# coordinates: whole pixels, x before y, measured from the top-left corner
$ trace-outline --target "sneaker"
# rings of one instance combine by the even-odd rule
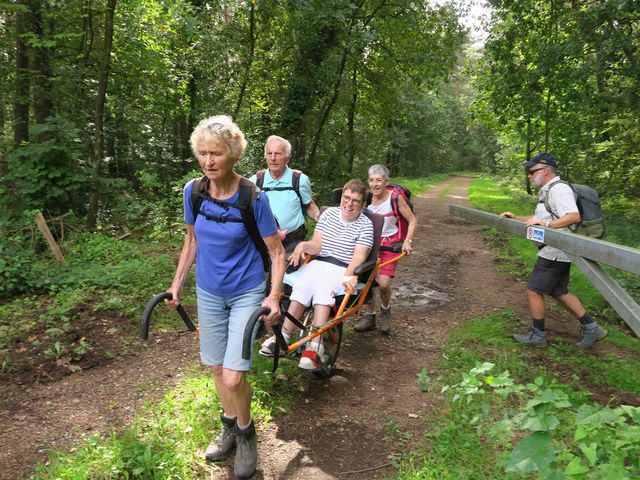
[[[527,333],[523,334],[514,334],[513,336],[514,340],[525,345],[530,346],[538,346],[542,347],[547,345],[547,332],[538,329],[533,326]]]
[[[223,416],[221,417],[223,429],[219,437],[208,446],[205,452],[205,459],[212,462],[223,460],[228,456],[236,445],[236,419]]]
[[[382,334],[389,334],[390,330],[391,311],[390,307],[386,309],[381,307],[380,326],[380,330]]]
[[[358,332],[363,332],[372,330],[376,328],[376,321],[375,314],[368,313],[354,326],[354,330]]]
[[[313,342],[309,342],[307,347],[303,353],[299,361],[299,368],[307,370],[317,370],[322,369],[321,362],[324,357],[324,347],[321,343]]]
[[[263,342],[259,352],[261,355],[271,357],[275,355],[276,348],[277,342],[276,337],[277,336],[273,335]]]
[[[240,429],[236,423],[236,437],[237,449],[235,457],[234,471],[236,478],[247,478],[253,475],[256,469],[257,463],[257,442],[255,425],[252,419],[249,426],[244,429]]]
[[[581,326],[582,332],[582,337],[581,341],[576,343],[577,346],[584,348],[590,348],[595,342],[604,338],[608,333],[608,331],[597,324],[598,323],[593,322],[588,324]]]

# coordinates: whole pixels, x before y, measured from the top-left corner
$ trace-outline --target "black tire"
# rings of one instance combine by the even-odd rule
[[[339,323],[338,325],[333,327],[322,335],[322,340],[325,353],[328,357],[325,363],[327,368],[328,369],[314,372],[315,377],[326,378],[332,375],[340,350],[343,333],[343,324]],[[331,337],[334,337],[335,343],[332,341]]]

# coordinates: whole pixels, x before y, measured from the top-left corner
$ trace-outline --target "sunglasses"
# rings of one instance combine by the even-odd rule
[[[533,175],[538,171],[542,170],[543,169],[547,167],[541,167],[536,169],[530,170],[528,170],[527,173],[528,176]]]

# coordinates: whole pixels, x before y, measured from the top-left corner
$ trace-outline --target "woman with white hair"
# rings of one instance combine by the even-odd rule
[[[413,238],[417,224],[417,220],[403,195],[399,193],[397,188],[390,187],[390,173],[386,166],[377,164],[370,167],[368,173],[368,182],[372,197],[368,210],[380,214],[385,218],[381,237],[379,259],[382,264],[400,255],[384,248],[402,241],[402,251],[411,255]],[[391,310],[390,306],[391,294],[391,282],[396,273],[397,261],[381,268],[376,280],[379,286],[379,291],[381,311],[380,320],[380,331],[387,335],[390,331]],[[375,300],[373,299],[370,305],[370,311],[353,327],[356,331],[361,332],[376,329]],[[406,233],[402,227],[406,224]]]
[[[280,290],[285,268],[285,255],[267,197],[258,193],[253,184],[236,173],[234,169],[246,147],[245,135],[229,117],[220,115],[208,118],[200,122],[191,135],[191,146],[204,174],[203,179],[190,181],[184,188],[184,218],[187,230],[175,276],[169,291],[173,299],[165,302],[174,307],[179,304],[179,297],[192,265],[196,263],[196,284],[201,362],[211,368],[223,411],[221,419],[223,428],[220,436],[210,444],[205,453],[207,461],[223,460],[236,448],[234,469],[237,477],[246,478],[254,473],[257,463],[257,448],[255,427],[250,415],[251,390],[245,376],[252,362],[242,358],[243,336],[247,320],[259,306],[270,308],[271,312],[264,320],[274,324],[278,319]],[[266,292],[266,273],[270,259],[271,292]]]

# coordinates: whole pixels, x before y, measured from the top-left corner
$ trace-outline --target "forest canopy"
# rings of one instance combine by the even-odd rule
[[[248,137],[249,147],[238,170],[248,176],[263,165],[262,144],[270,133],[289,138],[295,150],[292,165],[310,175],[316,195],[325,199],[330,189],[350,177],[364,177],[368,165],[384,162],[397,177],[466,170],[481,170],[522,179],[522,161],[540,151],[551,151],[560,159],[562,176],[597,187],[606,196],[614,193],[622,204],[640,193],[639,124],[640,67],[638,62],[640,7],[633,0],[559,1],[490,1],[486,44],[474,47],[461,16],[470,2],[455,3],[400,0],[203,1],[199,0],[18,0],[0,2],[1,95],[5,99],[0,108],[1,229],[10,234],[37,209],[52,217],[70,213],[91,229],[156,222],[158,212],[180,219],[180,186],[199,173],[187,140],[198,120],[213,114],[231,114]]]

